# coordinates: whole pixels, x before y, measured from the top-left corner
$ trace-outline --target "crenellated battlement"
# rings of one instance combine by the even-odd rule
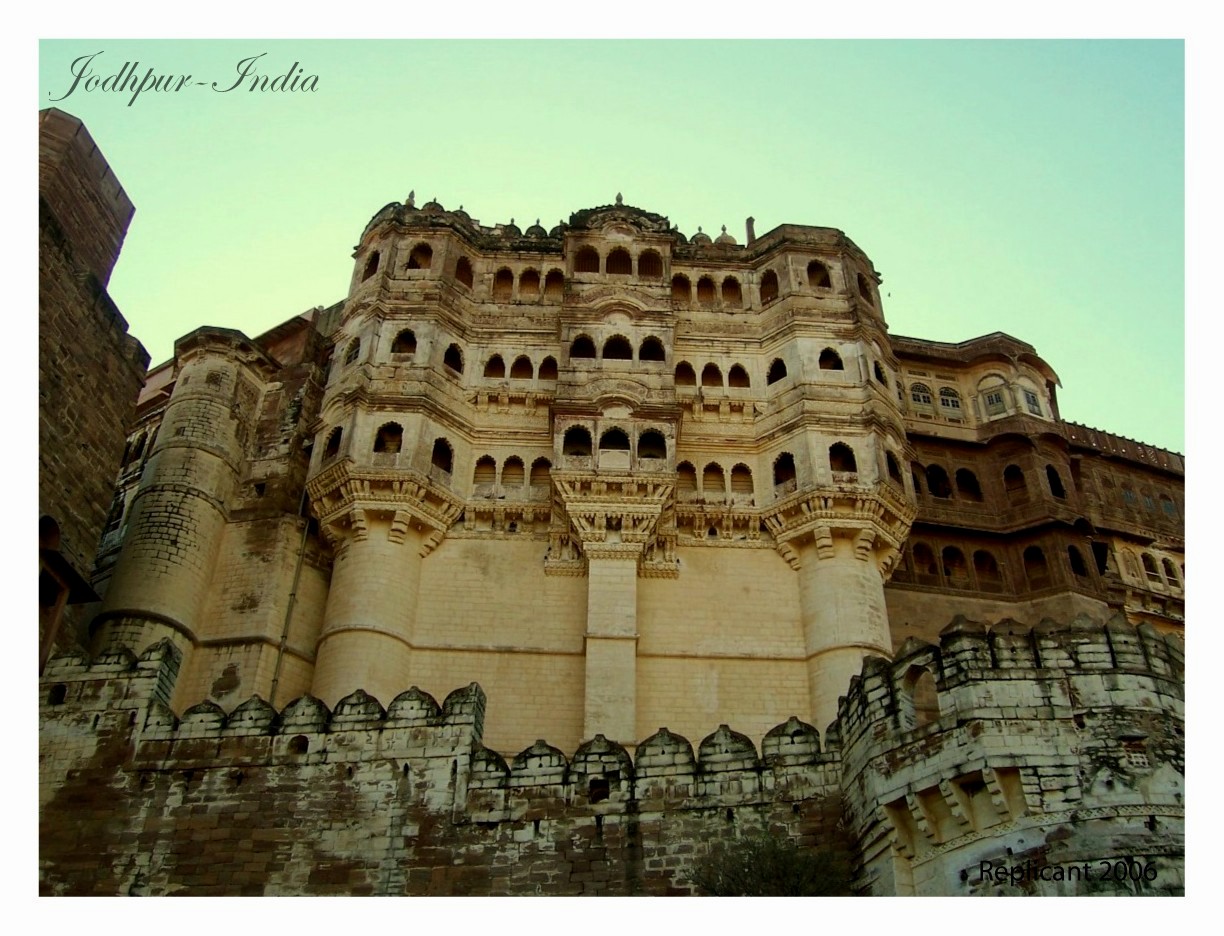
[[[892,660],[866,658],[825,738],[796,716],[768,731],[759,743],[723,724],[696,744],[664,727],[629,750],[599,733],[568,755],[542,739],[510,758],[482,746],[486,696],[476,683],[452,691],[442,703],[415,686],[384,704],[360,689],[331,707],[307,694],[278,710],[256,695],[228,711],[208,700],[175,715],[169,703],[181,655],[168,640],[137,657],[128,651],[58,658],[48,665],[42,695],[43,879],[46,893],[689,893],[693,870],[712,845],[758,831],[787,835],[808,846],[857,856],[856,889],[871,893],[1084,893],[1117,887],[1000,881],[982,872],[1023,858],[1040,866],[1133,860],[1153,869],[1147,892],[1176,893],[1182,885],[1184,658],[1180,642],[1118,619],[1021,628],[1006,619],[991,627],[958,616],[941,634],[939,646],[909,640]],[[96,849],[87,882],[69,858]]]

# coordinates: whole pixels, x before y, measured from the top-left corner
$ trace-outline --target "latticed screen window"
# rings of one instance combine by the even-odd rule
[[[918,383],[911,386],[911,399],[916,403],[926,405],[931,405],[932,401],[931,391],[926,385]]]
[[[940,389],[940,405],[946,408],[959,410],[961,407],[961,401],[958,393],[955,389],[945,387]]]
[[[1025,390],[1024,395],[1027,406],[1030,412],[1037,415],[1042,415],[1040,403],[1036,394],[1029,390]]]
[[[985,401],[987,412],[993,414],[1002,412],[1005,408],[1003,394],[1001,390],[988,391],[985,395]]]

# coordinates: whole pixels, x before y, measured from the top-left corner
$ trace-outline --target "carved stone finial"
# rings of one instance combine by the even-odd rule
[[[702,226],[699,225],[698,230],[698,232],[699,234],[703,232],[702,230]]]
[[[727,230],[726,226],[725,224],[721,226],[721,232],[726,235]]]
[[[623,203],[622,193],[618,192],[615,199],[616,206],[621,206]]]
[[[540,225],[540,219],[538,216],[535,222],[535,225],[538,226]]]
[[[413,189],[409,194],[406,201],[406,206],[410,208],[415,207],[415,192]]]
[[[511,217],[510,222],[511,226],[515,224],[515,221],[513,217]]]

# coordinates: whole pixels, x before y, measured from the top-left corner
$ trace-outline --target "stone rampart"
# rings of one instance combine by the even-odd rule
[[[1022,630],[1004,621],[992,629],[959,618],[944,630],[939,647],[909,641],[892,662],[871,656],[853,681],[823,744],[815,728],[794,718],[768,732],[760,744],[724,725],[696,745],[664,728],[636,745],[634,756],[599,734],[568,756],[542,739],[510,759],[481,745],[486,699],[476,683],[452,692],[442,703],[413,687],[384,705],[360,690],[330,708],[307,695],[277,711],[257,696],[228,712],[208,701],[175,715],[168,706],[181,656],[166,640],[137,657],[126,652],[51,660],[41,687],[41,889],[45,894],[684,894],[694,892],[693,870],[714,846],[760,830],[846,857],[856,869],[855,889],[867,893],[1181,893],[1183,863],[1183,658],[1179,642],[1117,620]],[[1090,869],[1085,879],[1066,880],[1072,866]]]

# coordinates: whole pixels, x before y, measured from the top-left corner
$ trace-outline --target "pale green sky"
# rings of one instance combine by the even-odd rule
[[[840,227],[865,250],[883,274],[884,313],[893,333],[954,342],[1000,329],[1032,344],[1063,378],[1059,398],[1064,418],[1184,452],[1184,87],[1182,42],[772,41],[479,42],[343,41],[179,42],[77,40],[40,42],[39,108],[55,105],[83,119],[137,208],[110,292],[156,364],[170,356],[174,338],[204,323],[256,334],[305,309],[344,298],[351,270],[351,251],[370,215],[415,188],[419,204],[431,196],[484,222],[555,223],[577,209],[610,202],[619,190],[627,203],[666,215],[687,234],[727,226],[741,243],[748,214],[760,233],[787,222]],[[315,93],[216,92],[206,85],[139,97],[79,88],[64,100],[73,60],[96,52],[94,74],[113,76],[126,62],[229,87],[240,59],[263,52],[259,73],[275,77],[296,63],[319,80]]]

